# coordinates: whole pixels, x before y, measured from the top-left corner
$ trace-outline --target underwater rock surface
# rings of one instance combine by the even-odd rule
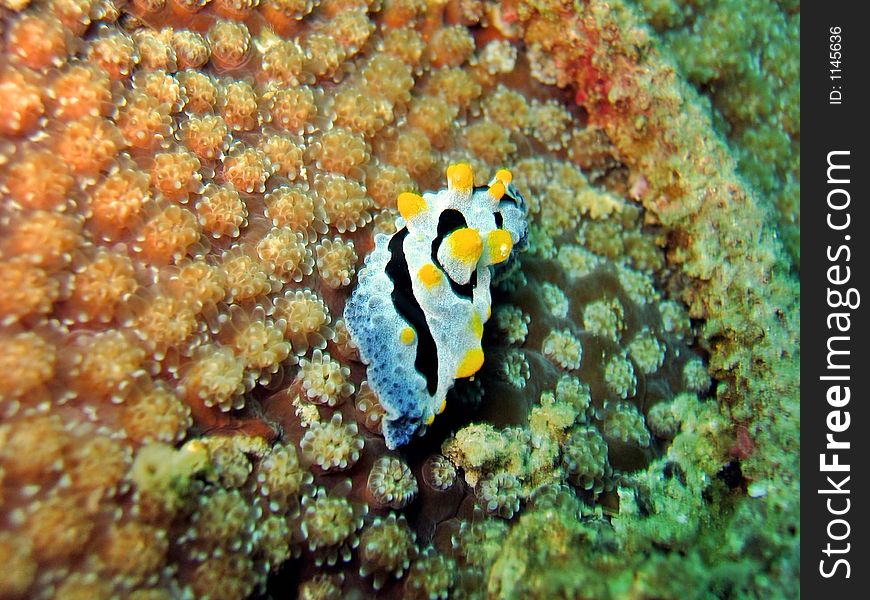
[[[708,103],[686,82],[705,80],[670,55],[644,20],[663,30],[684,25],[664,4],[644,2],[643,14],[623,2],[356,0],[2,0],[4,37],[0,76],[0,273],[0,544],[2,597],[244,598],[249,597],[355,598],[680,597],[687,591],[719,597],[799,595],[799,290],[770,201],[752,194],[737,169],[744,150],[730,151],[714,128]],[[393,451],[383,441],[385,412],[341,315],[377,233],[396,232],[398,195],[441,189],[448,164],[470,163],[478,187],[504,167],[529,205],[529,250],[493,279],[492,316],[483,332],[484,365],[472,380],[456,387],[426,434]],[[772,116],[765,127],[791,148],[800,132]],[[752,119],[717,105],[735,123]]]

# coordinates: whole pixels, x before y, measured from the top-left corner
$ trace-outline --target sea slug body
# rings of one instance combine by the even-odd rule
[[[448,188],[419,195],[408,192],[399,195],[397,203],[403,222],[396,233],[375,235],[375,245],[359,275],[358,284],[345,309],[345,321],[363,362],[367,364],[369,384],[386,412],[382,427],[387,446],[392,449],[408,443],[414,434],[432,422],[446,405],[446,396],[456,379],[471,377],[481,368],[484,358],[481,342],[483,326],[491,314],[490,284],[493,267],[507,264],[516,252],[525,248],[527,235],[526,205],[507,170],[498,171],[488,186],[474,187],[471,168],[462,162],[447,168]]]

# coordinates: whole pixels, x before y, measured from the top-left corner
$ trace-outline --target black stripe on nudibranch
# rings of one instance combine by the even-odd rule
[[[473,297],[473,292],[477,285],[476,271],[472,272],[469,282],[465,284],[460,284],[456,282],[448,276],[437,256],[438,249],[445,237],[454,231],[467,226],[467,221],[460,211],[452,209],[447,209],[442,212],[439,218],[437,229],[437,234],[432,243],[431,250],[431,260],[440,269],[445,272],[445,277],[449,283],[454,294],[461,297],[471,300]]]
[[[467,222],[464,216],[460,211],[453,209],[447,209],[442,212],[439,218],[437,229],[437,234],[435,240],[439,244],[442,239],[457,229],[467,227]]]
[[[438,360],[436,344],[427,323],[425,314],[413,293],[411,276],[403,248],[403,243],[408,233],[407,228],[402,228],[392,236],[388,244],[390,258],[384,271],[394,284],[391,299],[396,310],[415,330],[417,337],[417,354],[415,360],[415,367],[426,379],[427,390],[430,395],[435,395],[438,383]]]

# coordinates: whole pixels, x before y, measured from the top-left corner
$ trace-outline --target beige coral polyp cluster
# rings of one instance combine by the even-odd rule
[[[343,424],[342,413],[335,412],[329,422],[324,423],[318,422],[311,423],[300,442],[302,456],[308,463],[312,463],[324,471],[343,471],[353,466],[359,458],[364,442],[358,434],[358,427],[356,423]]]
[[[408,568],[411,560],[416,555],[417,550],[414,539],[414,535],[403,516],[396,517],[395,513],[390,513],[385,519],[377,518],[364,530],[360,537],[360,575],[365,577],[371,575],[373,579],[373,586],[376,591],[380,589],[388,577],[400,578]]]
[[[313,403],[334,406],[344,401],[353,392],[354,387],[348,378],[350,374],[349,368],[332,359],[329,354],[325,354],[316,348],[312,354],[311,359],[301,359],[299,373],[297,378],[301,385],[306,398]]]
[[[367,489],[377,504],[395,509],[402,509],[415,499],[418,491],[418,485],[415,477],[407,463],[400,458],[393,456],[386,455],[377,459],[371,468],[367,482]]]
[[[351,502],[347,498],[335,495],[329,496],[323,488],[318,488],[313,494],[304,496],[302,502],[301,532],[308,549],[313,553],[318,564],[326,563],[332,565],[340,558],[344,561],[350,560],[351,550],[359,544],[358,531],[363,527],[363,518],[367,510]]]

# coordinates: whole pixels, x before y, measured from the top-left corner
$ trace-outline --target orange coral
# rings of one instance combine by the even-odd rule
[[[21,217],[14,229],[6,234],[0,245],[0,253],[9,257],[15,257],[41,267],[49,271],[54,271],[67,265],[72,259],[72,254],[81,244],[80,231],[81,225],[79,220],[71,216],[45,211],[36,211]]]
[[[194,308],[181,299],[149,290],[149,293],[136,297],[129,307],[132,311],[130,323],[134,332],[152,351],[156,359],[162,360],[168,348],[179,348],[200,328]]]
[[[361,86],[353,85],[341,86],[333,97],[330,108],[334,116],[335,124],[370,137],[382,129],[393,117],[393,107],[387,98],[375,91],[366,90]]]
[[[409,28],[397,28],[386,33],[381,42],[381,48],[384,53],[396,57],[409,66],[418,66],[422,59],[426,45],[421,34],[416,30]],[[418,0],[412,0],[413,3]]]
[[[443,147],[448,140],[448,134],[458,111],[456,107],[450,104],[440,96],[426,96],[415,98],[408,113],[408,123],[424,132],[434,146]]]
[[[290,180],[294,180],[305,174],[304,147],[301,139],[285,134],[277,134],[263,137],[259,147],[264,153],[272,165],[275,174],[283,176]]]
[[[333,330],[329,327],[331,320],[330,314],[323,300],[309,290],[287,290],[282,297],[275,300],[275,316],[283,319],[286,324],[286,330],[285,335],[291,340],[294,352],[300,355],[305,354],[310,347],[317,349],[325,348],[327,341],[333,337]]]
[[[211,53],[210,48],[204,37],[200,34],[189,30],[184,29],[173,32],[171,44],[176,56],[177,65],[180,70],[193,68],[194,69],[201,67],[207,63]]]
[[[58,17],[64,26],[70,29],[74,34],[79,35],[83,34],[92,20],[92,12],[96,7],[96,0],[53,0],[51,4],[51,9],[54,15]],[[103,12],[109,12],[109,9],[103,9]]]
[[[306,233],[310,240],[315,241],[318,234],[327,233],[326,223],[328,219],[324,206],[324,201],[319,195],[312,193],[305,187],[301,185],[284,185],[265,195],[266,210],[265,215],[277,226],[285,226],[299,232]]]
[[[529,117],[530,107],[525,97],[520,93],[499,84],[484,102],[484,108],[487,116],[493,121],[508,130],[521,131],[527,126]]]
[[[156,573],[163,563],[169,546],[169,541],[165,530],[149,525],[133,521],[122,524],[116,524],[109,528],[105,541],[100,550],[100,555],[109,570],[130,580],[137,583]]]
[[[181,384],[188,398],[201,401],[208,407],[217,406],[224,412],[234,408],[241,408],[245,402],[241,395],[245,390],[244,379],[244,363],[228,348],[210,345],[200,347],[194,355],[192,360],[186,363],[180,375]]]
[[[121,133],[128,145],[137,148],[148,149],[162,144],[164,140],[168,138],[171,131],[172,121],[169,114],[169,106],[161,103],[152,95],[142,92],[132,92],[127,96],[125,105],[119,112],[116,122]]]
[[[255,250],[245,247],[235,247],[226,253],[223,259],[223,269],[226,275],[227,289],[231,296],[238,301],[251,300],[273,291],[274,282],[271,281],[265,265],[255,258]]]
[[[117,493],[130,465],[130,453],[123,443],[105,435],[95,434],[79,439],[69,455],[66,473],[69,477],[72,489],[78,492],[86,494],[91,501]]]
[[[329,23],[325,30],[341,44],[348,56],[352,56],[360,50],[368,39],[375,27],[364,10],[348,10],[338,14]]]
[[[315,246],[316,265],[323,283],[332,288],[337,288],[349,285],[351,279],[355,273],[358,258],[352,241],[345,241],[339,237],[331,239],[323,239]]]
[[[79,393],[100,396],[120,394],[138,373],[143,366],[146,358],[146,351],[136,343],[132,336],[119,331],[108,331],[94,334],[80,336],[73,340],[64,357],[68,364],[64,367]]]
[[[80,508],[71,511],[70,498],[57,497],[37,502],[30,507],[24,528],[24,534],[32,544],[34,556],[40,561],[45,562],[67,559],[82,554],[93,530],[93,523],[89,518],[87,512]]]
[[[204,232],[215,238],[226,236],[234,238],[239,236],[240,228],[246,224],[248,212],[246,205],[232,185],[220,187],[212,183],[205,187],[200,198],[196,204],[196,210],[199,220]]]
[[[494,122],[486,120],[481,120],[467,128],[465,143],[470,152],[488,164],[494,166],[507,164],[508,159],[516,150],[516,146],[510,139],[508,132],[499,125]]]
[[[283,326],[279,326],[273,321],[264,317],[261,310],[257,310],[250,314],[240,311],[233,312],[231,319],[227,326],[229,330],[228,337],[230,346],[248,369],[264,370],[273,373],[277,370],[279,364],[286,360],[291,350],[291,343],[284,341]]]
[[[134,248],[145,261],[155,264],[165,264],[172,261],[177,261],[184,257],[191,245],[195,243],[200,237],[200,231],[199,224],[196,218],[190,211],[175,205],[170,205],[154,213],[138,231]]]
[[[34,69],[43,69],[53,66],[58,66],[65,60],[69,41],[67,32],[60,21],[51,15],[35,13],[28,13],[20,16],[9,25],[7,36],[8,44],[6,48],[25,65]]]
[[[137,73],[133,78],[133,88],[137,90],[141,90],[150,96],[154,98],[161,104],[167,105],[172,113],[178,112],[181,108],[183,104],[183,93],[181,85],[172,75],[162,71],[155,71],[146,73]]]
[[[103,322],[111,321],[115,316],[117,309],[138,286],[133,265],[128,256],[105,249],[99,249],[93,258],[76,268],[70,297],[68,301],[68,309],[72,318],[81,322],[96,320]]]
[[[457,25],[438,29],[432,37],[427,49],[427,56],[430,63],[434,68],[447,67],[458,67],[468,60],[476,49],[474,39],[465,27]]]
[[[108,166],[123,143],[120,133],[117,128],[112,122],[97,116],[86,116],[77,120],[69,122],[59,137],[56,149],[61,159],[71,166],[73,171],[79,175],[93,177]]]
[[[370,156],[370,148],[362,136],[356,135],[348,130],[340,128],[333,128],[311,141],[310,151],[316,162],[317,168],[338,173],[357,180],[361,179],[363,174],[361,167],[367,162]]]
[[[226,296],[226,275],[220,266],[215,266],[201,259],[186,262],[182,262],[175,271],[167,274],[165,286],[168,292],[182,300],[185,304],[197,312],[214,309],[215,305]]]
[[[0,87],[8,100],[0,110],[0,132],[10,138],[0,157],[6,209],[0,222],[0,267],[8,281],[0,289],[0,390],[4,419],[0,429],[0,515],[16,535],[0,532],[0,563],[12,566],[14,578],[0,576],[0,595],[168,599],[180,592],[238,599],[263,591],[268,576],[296,555],[302,574],[297,595],[370,590],[401,576],[385,593],[420,597],[461,595],[482,584],[470,572],[489,570],[477,546],[500,538],[503,529],[442,523],[441,512],[463,515],[474,499],[457,473],[465,475],[483,507],[507,517],[528,496],[554,460],[590,500],[613,480],[600,427],[620,442],[652,450],[633,397],[654,376],[702,392],[712,385],[706,365],[686,350],[673,368],[665,363],[672,337],[691,345],[692,324],[679,304],[660,303],[656,288],[666,240],[639,205],[622,201],[635,169],[619,162],[639,155],[616,135],[635,129],[615,130],[588,99],[580,99],[608,132],[593,135],[534,78],[560,77],[542,44],[560,30],[556,23],[522,30],[529,11],[471,0],[134,0],[125,6],[102,0],[9,0]],[[398,194],[439,188],[445,163],[461,159],[475,166],[475,184],[486,184],[484,163],[514,163],[514,179],[540,224],[571,239],[559,244],[533,227],[528,279],[551,259],[566,278],[542,284],[535,320],[519,308],[496,310],[493,343],[514,345],[506,352],[486,352],[493,366],[463,392],[473,404],[494,377],[515,419],[511,382],[545,392],[533,410],[537,428],[559,427],[560,443],[517,427],[494,433],[501,443],[531,447],[536,480],[481,469],[458,467],[442,454],[386,456],[379,436],[385,412],[369,385],[341,311],[373,235],[396,231]],[[429,548],[418,560],[412,532],[434,528],[454,537],[460,566]],[[619,290],[620,313],[598,295],[579,302],[563,287],[593,276],[592,290]],[[547,393],[536,372],[579,368],[573,381]],[[638,329],[630,305],[661,306],[662,324]],[[524,272],[498,273],[499,296],[515,291],[521,305]],[[384,514],[365,520],[365,500],[381,513],[415,503],[406,522]],[[328,575],[311,576],[314,565],[351,561]],[[577,378],[597,369],[605,381],[590,389]],[[590,97],[607,98],[589,70]],[[562,424],[577,411],[583,435]],[[322,472],[353,467],[347,482]],[[637,180],[638,197],[659,184]],[[612,104],[632,102],[619,89]],[[599,254],[628,261],[614,267]],[[582,170],[547,155],[567,156]]]
[[[433,72],[425,88],[426,92],[433,95],[439,95],[447,101],[462,109],[467,109],[471,102],[479,98],[483,90],[479,83],[467,72],[459,68],[448,68],[444,67]]]
[[[301,359],[297,379],[301,384],[307,399],[314,403],[334,406],[344,401],[354,391],[354,386],[349,380],[350,370],[331,358],[329,354],[315,348],[310,359]]]
[[[229,69],[239,67],[248,59],[251,49],[251,35],[244,23],[238,23],[226,20],[217,20],[210,28],[208,32],[208,39],[212,52],[212,59],[220,68]]]
[[[368,167],[366,177],[367,191],[379,208],[395,208],[398,195],[403,192],[416,191],[416,185],[406,170],[400,167],[374,163]]]
[[[311,274],[314,262],[311,250],[306,243],[307,236],[301,232],[295,231],[287,227],[273,228],[257,245],[258,256],[272,268],[273,272],[285,281],[301,281],[303,277]]]
[[[3,578],[0,578],[0,594],[7,597],[23,597],[32,584],[37,572],[37,565],[32,556],[32,546],[30,542],[20,536],[14,535],[9,531],[0,532],[0,560],[5,566],[6,571]]]
[[[10,136],[15,136],[29,132],[34,128],[39,118],[43,115],[45,108],[42,97],[42,88],[38,79],[24,70],[7,67],[0,71],[0,93],[5,100],[0,111],[0,133]]]
[[[309,463],[314,463],[322,470],[331,472],[344,470],[353,466],[359,458],[364,442],[358,434],[358,428],[355,422],[344,424],[341,413],[335,412],[328,423],[312,423],[300,441],[301,456]]]
[[[309,14],[319,2],[319,0],[262,0],[261,5],[263,14],[269,23],[278,30],[285,28]]]
[[[90,45],[88,52],[88,57],[91,62],[101,67],[108,75],[110,79],[115,80],[125,79],[131,75],[139,60],[138,50],[135,43],[129,36],[118,30],[112,29],[107,29],[96,39]]]
[[[271,123],[280,128],[293,133],[303,133],[311,129],[318,112],[314,91],[309,86],[301,86],[297,88],[269,88],[263,96],[267,103]]]
[[[36,397],[40,397],[35,392],[52,378],[55,371],[56,349],[51,342],[34,332],[27,331],[14,334],[4,332],[0,334],[0,343],[5,350],[0,356],[0,398],[5,399],[19,398],[32,393]]]
[[[367,195],[364,187],[360,184],[335,174],[318,174],[315,178],[314,187],[317,194],[323,201],[327,217],[325,221],[341,233],[348,231],[355,231],[359,227],[365,226],[372,218],[370,210],[372,206],[372,201]]]
[[[265,185],[272,172],[271,164],[263,151],[256,148],[246,147],[240,144],[231,150],[222,160],[223,168],[223,178],[237,189],[247,193],[262,193],[265,189]]]
[[[379,401],[376,394],[369,386],[367,381],[363,381],[360,385],[358,392],[355,396],[354,401],[355,407],[357,411],[361,416],[358,420],[370,431],[377,434],[382,434],[382,422],[386,413]]]
[[[220,111],[227,125],[234,131],[247,131],[256,128],[259,123],[258,105],[257,96],[251,85],[244,81],[236,81],[224,86],[220,98]]]
[[[411,67],[407,65],[399,59],[386,54],[379,54],[367,62],[360,73],[365,90],[382,95],[391,105],[406,106],[411,98],[411,90],[414,86],[414,80]]]
[[[161,382],[137,387],[124,402],[121,420],[124,431],[131,439],[141,443],[154,441],[173,443],[181,440],[191,424],[190,410],[167,385]]]
[[[426,12],[427,4],[424,0],[386,0],[384,3],[384,11],[382,17],[383,21],[388,27],[395,28],[399,31],[413,30],[409,26],[420,16]]]
[[[315,32],[307,36],[304,42],[304,47],[306,55],[306,68],[319,78],[328,78],[334,76],[347,56],[347,52],[338,40],[331,35],[326,33]]]
[[[288,506],[289,501],[300,493],[305,485],[311,482],[311,474],[304,469],[300,463],[295,447],[287,444],[278,443],[271,450],[269,454],[260,461],[256,476],[257,484],[262,495],[266,496],[275,503],[276,508]]]
[[[300,45],[294,40],[276,41],[263,53],[261,69],[262,76],[267,83],[271,81],[290,86],[300,85],[304,77],[305,54]]]
[[[75,182],[65,162],[55,160],[55,155],[48,150],[26,148],[9,167],[4,183],[12,200],[26,208],[51,210],[61,208],[67,203],[67,195]]]
[[[149,177],[146,173],[126,167],[115,169],[98,185],[89,198],[89,206],[91,214],[90,221],[96,229],[99,236],[105,239],[113,239],[125,230],[132,230],[139,224],[146,204],[150,197]]]
[[[217,115],[205,115],[201,117],[190,117],[181,124],[178,135],[180,141],[190,150],[196,154],[201,160],[206,161],[219,159],[228,147],[230,138],[229,128],[223,118]]]
[[[139,66],[141,70],[156,71],[174,71],[176,67],[174,52],[167,38],[159,32],[148,29],[137,29],[132,36],[139,55]]]
[[[220,15],[230,19],[239,20],[244,20],[259,4],[260,0],[215,0],[213,5],[216,12]]]
[[[404,128],[382,142],[381,155],[382,159],[394,166],[403,168],[413,177],[418,178],[425,177],[435,165],[435,159],[429,139],[421,130],[414,128]]]
[[[0,269],[4,274],[5,285],[0,286],[0,323],[7,325],[33,315],[45,314],[51,311],[54,302],[59,294],[59,283],[48,275],[43,269],[33,266],[26,261],[14,259],[0,262]]]
[[[217,104],[219,93],[218,87],[213,79],[207,74],[190,69],[186,69],[175,76],[184,89],[187,100],[185,107],[188,112],[195,114],[202,114],[211,111],[213,107]]]

